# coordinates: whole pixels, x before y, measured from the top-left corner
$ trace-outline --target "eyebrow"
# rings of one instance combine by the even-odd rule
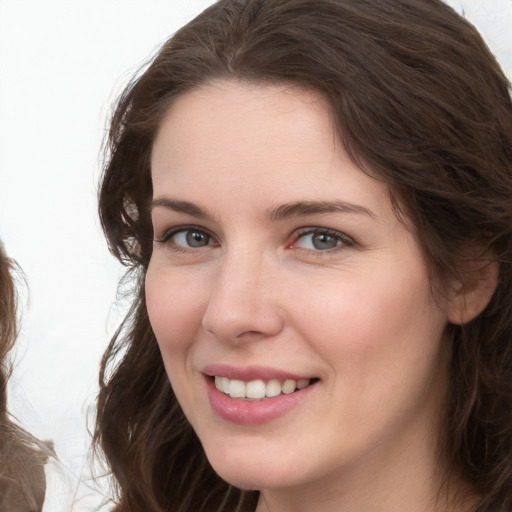
[[[152,210],[158,207],[163,207],[163,208],[201,218],[212,217],[206,210],[191,202],[187,201],[177,200],[170,198],[162,196],[157,198],[152,201],[150,209]]]
[[[337,200],[335,201],[302,201],[287,203],[273,207],[267,210],[265,215],[271,221],[276,221],[283,220],[294,217],[301,217],[318,214],[341,213],[345,213],[365,215],[374,218],[375,214],[368,208],[343,201]],[[205,209],[189,201],[178,200],[163,196],[153,199],[151,206],[151,210],[159,207],[201,218],[213,218],[214,216]]]
[[[343,201],[302,201],[280,205],[273,208],[267,211],[266,216],[272,221],[283,220],[292,217],[313,215],[318,214],[341,213],[362,214],[374,218],[375,214],[368,208]]]

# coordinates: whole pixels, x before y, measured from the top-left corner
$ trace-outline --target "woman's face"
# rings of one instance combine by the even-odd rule
[[[447,354],[442,339],[448,316],[446,303],[431,297],[427,268],[412,233],[394,216],[386,186],[357,169],[338,142],[326,106],[318,96],[295,88],[220,81],[186,93],[172,105],[162,123],[152,154],[154,249],[146,279],[147,308],[171,384],[184,411],[198,435],[215,470],[227,481],[244,488],[280,490],[335,482],[339,489],[340,478],[388,478],[398,468],[407,476],[413,465],[417,474],[434,464],[436,438],[447,379]]]

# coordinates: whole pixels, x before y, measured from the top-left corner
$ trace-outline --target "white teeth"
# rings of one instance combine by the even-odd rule
[[[297,381],[297,389],[302,389],[308,386],[310,382],[310,380],[308,379],[305,379]]]
[[[282,394],[290,394],[297,390],[303,389],[310,384],[310,379],[295,380],[291,379],[280,381],[276,379],[272,379],[265,383],[262,379],[246,382],[234,379],[232,380],[225,377],[221,377],[215,376],[215,384],[216,388],[233,398],[261,399],[266,397],[270,398]]]
[[[294,380],[286,380],[282,386],[282,392],[285,394],[290,394],[294,392],[296,388],[297,382]]]
[[[259,399],[265,397],[266,387],[265,383],[261,380],[256,380],[250,382],[246,384],[246,398]]]
[[[229,391],[230,381],[228,378],[224,377],[220,377],[216,376],[215,379],[215,384],[216,388],[222,391],[227,394],[229,394]]]
[[[228,378],[224,377],[221,378],[221,383],[222,387],[219,389],[222,389],[224,393],[229,394],[229,391],[230,381]]]
[[[267,382],[266,391],[265,393],[267,397],[273,397],[277,396],[281,394],[281,382],[275,379],[273,379]]]
[[[233,398],[241,398],[245,397],[246,390],[246,386],[244,382],[239,380],[231,380],[229,383],[229,395]]]

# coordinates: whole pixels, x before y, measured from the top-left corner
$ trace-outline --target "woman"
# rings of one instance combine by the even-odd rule
[[[13,347],[17,333],[15,289],[12,274],[15,268],[13,263],[7,256],[0,241],[0,365],[0,512],[36,512],[42,510],[46,486],[46,480],[44,467],[51,450],[17,425],[10,419],[7,408],[7,382],[10,370],[7,358],[10,351]]]
[[[509,511],[512,507],[512,110],[508,81],[474,27],[438,0],[220,0],[179,31],[163,47],[147,70],[126,89],[113,116],[100,195],[100,214],[110,248],[135,276],[133,308],[106,352],[101,371],[96,435],[119,486],[118,511],[368,511]]]

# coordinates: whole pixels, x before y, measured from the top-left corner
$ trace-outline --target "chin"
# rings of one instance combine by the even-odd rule
[[[233,470],[222,468],[219,471],[214,465],[214,469],[221,478],[230,484],[240,489],[251,491],[256,491],[264,489],[269,489],[277,487],[287,487],[292,484],[289,482],[283,482],[279,476],[280,475],[269,474],[268,469],[266,472],[264,467],[254,471],[238,467]]]
[[[234,456],[230,452],[227,457],[226,454],[216,454],[208,457],[210,463],[217,474],[224,480],[235,487],[246,490],[257,490],[277,488],[288,488],[303,484],[306,479],[306,475],[297,472],[297,464],[292,464],[295,468],[294,472],[286,461],[281,461],[281,464],[277,464],[275,459],[258,456],[251,457],[247,454],[241,461],[240,454]]]

